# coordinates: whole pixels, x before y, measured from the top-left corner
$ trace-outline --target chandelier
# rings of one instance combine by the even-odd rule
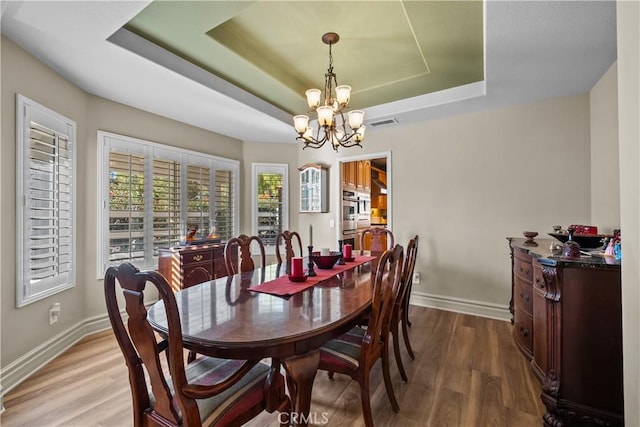
[[[324,99],[321,103],[321,89],[310,89],[305,92],[310,111],[317,113],[318,128],[314,135],[314,130],[309,125],[309,115],[297,115],[293,117],[295,130],[299,134],[296,139],[304,141],[303,149],[309,147],[317,149],[323,146],[326,142],[330,142],[336,152],[340,146],[347,147],[360,146],[364,138],[365,128],[363,124],[364,118],[364,112],[360,110],[352,110],[347,113],[348,121],[345,117],[344,110],[350,101],[351,87],[347,85],[338,85],[336,76],[333,71],[332,45],[336,44],[339,40],[339,34],[331,32],[322,35],[322,41],[329,46],[329,66],[325,76]]]

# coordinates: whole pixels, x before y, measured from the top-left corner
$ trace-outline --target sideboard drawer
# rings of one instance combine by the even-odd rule
[[[533,355],[533,319],[531,315],[522,311],[516,310],[514,314],[514,324],[513,335],[516,343],[525,354],[531,359]]]
[[[210,250],[203,250],[201,251],[191,251],[182,253],[181,258],[182,256],[182,264],[186,266],[195,263],[199,263],[210,262],[213,258],[213,252]]]
[[[514,300],[516,305],[527,313],[531,315],[533,314],[533,298],[532,289],[531,285],[523,281],[516,278],[515,282],[514,295]]]
[[[533,277],[533,270],[530,258],[529,258],[528,262],[518,257],[514,257],[514,274],[519,277],[531,282]]]

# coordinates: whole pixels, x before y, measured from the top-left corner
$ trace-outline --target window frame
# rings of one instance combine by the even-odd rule
[[[282,225],[282,231],[289,229],[289,211],[290,207],[289,200],[289,165],[285,163],[266,163],[252,162],[252,234],[257,236],[259,231],[258,220],[258,175],[262,173],[275,173],[283,175],[283,199],[282,204],[283,208]],[[265,253],[269,255],[275,254],[275,245],[270,245],[265,243]]]
[[[145,182],[144,186],[145,202],[144,219],[145,237],[143,246],[144,256],[144,262],[132,262],[141,269],[157,269],[158,262],[157,257],[153,253],[153,220],[154,214],[152,197],[153,193],[153,169],[154,159],[170,160],[179,162],[181,178],[180,183],[181,191],[186,194],[187,178],[187,166],[210,167],[209,185],[211,190],[209,209],[209,219],[215,219],[215,208],[216,170],[230,170],[233,175],[232,203],[235,214],[232,219],[232,233],[236,235],[239,229],[240,205],[240,165],[239,161],[141,139],[104,131],[98,131],[98,167],[100,171],[98,182],[98,204],[100,231],[97,237],[97,279],[102,278],[105,270],[111,263],[109,245],[110,240],[109,177],[110,168],[109,164],[110,152],[115,151],[122,153],[140,154],[144,156],[144,172]],[[180,223],[184,222],[187,217],[187,198],[182,198],[180,202]]]
[[[74,287],[76,282],[76,230],[77,156],[76,151],[77,139],[76,135],[77,127],[76,122],[18,93],[16,99],[16,294],[16,307],[19,308]],[[70,187],[69,231],[71,235],[65,240],[70,241],[69,270],[63,274],[56,272],[52,278],[31,284],[30,266],[32,257],[26,252],[34,248],[28,242],[27,230],[31,229],[30,212],[27,202],[31,187],[31,147],[31,121],[59,135],[66,136],[71,166]],[[60,189],[53,189],[55,217],[56,225],[51,226],[55,228],[60,226]],[[62,245],[59,233],[55,233],[55,261],[59,263],[61,256],[60,249]],[[54,174],[58,178],[60,174],[57,161]],[[56,144],[56,158],[59,149]],[[62,182],[57,179],[53,182]]]

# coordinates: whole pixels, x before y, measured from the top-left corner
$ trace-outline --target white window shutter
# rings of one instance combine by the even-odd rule
[[[177,245],[184,240],[184,224],[197,225],[198,233],[196,239],[208,238],[212,222],[216,228],[214,236],[225,241],[237,234],[239,219],[238,211],[239,199],[238,182],[239,162],[130,137],[99,131],[98,135],[101,172],[100,224],[104,230],[99,242],[97,278],[101,278],[107,266],[128,261],[143,269],[157,268],[158,248]]]
[[[17,100],[17,131],[16,135],[17,171],[17,240],[18,254],[17,307],[25,305],[73,286],[75,281],[75,124],[76,123],[20,95]]]

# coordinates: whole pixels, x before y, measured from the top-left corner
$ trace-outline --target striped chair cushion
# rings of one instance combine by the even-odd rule
[[[262,363],[258,363],[237,383],[222,393],[207,399],[200,399],[196,400],[199,409],[202,425],[226,424],[226,420],[230,420],[249,409],[261,404],[264,397],[264,381],[270,367]],[[188,382],[192,384],[213,384],[223,381],[238,369],[245,361],[221,359],[201,356],[193,362],[186,365],[185,371]],[[169,387],[173,390],[173,383],[168,379]]]
[[[367,330],[359,326],[353,328],[349,331],[341,336],[325,343],[321,349],[320,357],[332,365],[341,365],[353,369],[358,369],[361,350],[361,346],[362,340]]]

